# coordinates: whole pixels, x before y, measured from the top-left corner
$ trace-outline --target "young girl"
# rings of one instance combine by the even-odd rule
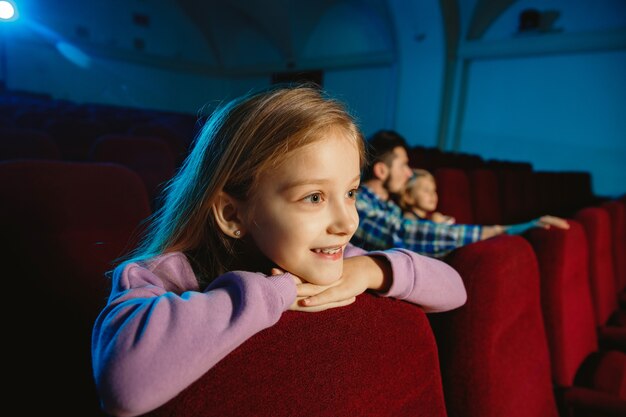
[[[413,175],[407,183],[401,195],[399,204],[403,210],[405,217],[413,219],[427,219],[437,223],[452,224],[456,223],[454,217],[445,215],[436,211],[438,199],[435,180],[433,176],[429,171],[422,169],[413,169]]]
[[[323,96],[315,87],[278,88],[235,100],[214,113],[206,123],[184,165],[166,189],[163,207],[154,215],[146,238],[131,258],[114,269],[111,294],[94,327],[92,345],[94,375],[104,410],[116,416],[133,416],[155,409],[181,392],[242,343],[256,333],[276,323],[287,309],[310,312],[348,305],[366,290],[420,304],[426,312],[443,311],[458,307],[465,302],[465,290],[458,274],[443,262],[400,249],[368,253],[348,244],[359,222],[354,202],[365,152],[362,137],[354,123],[340,104]]]
[[[437,206],[438,200],[435,178],[429,171],[422,169],[413,169],[413,175],[409,180],[400,196],[400,205],[403,210],[404,217],[412,219],[422,219],[429,220],[436,223],[441,223],[449,225],[454,225],[455,221],[454,217],[448,216],[435,211]],[[548,228],[553,227],[568,229],[569,225],[566,220],[553,216],[545,215],[533,220],[523,223],[512,225],[492,225],[482,226],[479,240],[485,239],[505,233],[510,234],[521,234],[534,227]]]

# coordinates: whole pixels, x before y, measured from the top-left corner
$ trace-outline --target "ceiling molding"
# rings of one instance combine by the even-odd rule
[[[626,29],[605,31],[570,33],[552,33],[520,36],[499,40],[477,41],[470,41],[462,42],[459,48],[458,54],[460,58],[473,60],[482,59],[491,59],[550,54],[576,53],[626,49]]]

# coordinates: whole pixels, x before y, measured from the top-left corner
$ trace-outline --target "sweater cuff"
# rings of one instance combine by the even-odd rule
[[[418,283],[414,275],[415,268],[413,266],[413,260],[401,249],[394,248],[384,251],[375,251],[366,253],[369,256],[377,256],[384,257],[389,263],[392,273],[391,284],[389,288],[386,292],[375,292],[382,296],[400,299],[404,299],[414,290],[414,286]]]
[[[286,311],[293,303],[296,299],[297,294],[296,285],[290,273],[268,276],[267,279],[278,293],[281,298],[282,306],[282,311]]]

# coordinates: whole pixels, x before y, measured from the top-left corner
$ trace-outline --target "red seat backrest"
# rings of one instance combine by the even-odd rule
[[[105,135],[97,139],[90,152],[90,159],[99,162],[112,162],[121,164],[131,169],[141,177],[146,187],[150,199],[153,203],[160,192],[162,185],[173,176],[175,169],[175,158],[166,142],[158,138],[127,135]]]
[[[587,356],[598,349],[595,316],[590,287],[588,263],[589,259],[587,239],[582,225],[576,221],[569,220],[570,230],[556,229],[549,230],[538,228],[533,229],[524,235],[532,245],[537,257],[540,271],[541,293],[542,307],[551,355],[552,372],[555,383],[561,387],[573,386],[576,373]]]
[[[538,171],[533,173],[537,190],[538,205],[539,207],[540,215],[548,214],[555,215],[563,215],[566,211],[565,201],[563,199],[563,193],[564,191],[561,186],[561,176],[559,172],[543,171]]]
[[[589,250],[589,275],[592,297],[594,304],[597,326],[605,325],[618,308],[618,301],[613,265],[613,260],[609,213],[600,207],[588,207],[576,212],[574,218],[582,224],[586,234]]]
[[[502,214],[499,195],[497,174],[493,169],[475,169],[468,172],[468,177],[470,181],[470,189],[472,205],[472,209],[475,223],[485,225],[502,224]]]
[[[463,279],[468,295],[467,304],[457,309],[443,314],[435,323],[442,367],[442,376],[448,413],[449,417],[499,417],[558,416],[551,384],[549,354],[540,303],[539,274],[536,258],[530,245],[522,237],[502,235],[462,247],[447,256],[446,261],[458,271]]]
[[[618,200],[613,200],[602,203],[602,208],[608,211],[611,223],[612,247],[614,269],[617,291],[623,291],[626,287],[626,203]]]
[[[436,344],[426,315],[419,307],[399,300],[379,297],[365,293],[351,306],[316,313],[286,312],[278,323],[252,337],[216,365],[197,381],[173,399],[148,415],[153,416],[231,416],[280,417],[303,416],[328,417],[361,416],[382,417],[387,416],[446,417]]]
[[[535,210],[531,202],[536,196],[535,188],[532,183],[532,171],[520,168],[504,169],[504,168],[497,171],[499,183],[499,193],[504,224],[511,224],[528,221],[535,215]]]
[[[589,205],[593,204],[593,195],[591,173],[584,171],[565,171],[560,172],[561,178],[561,185],[563,190],[562,197],[566,205],[570,212],[573,212]]]
[[[45,127],[46,132],[51,136],[60,149],[63,160],[70,161],[86,161],[91,147],[96,138],[106,133],[108,128],[101,122],[93,120],[68,117],[63,117],[51,120]]]
[[[134,124],[128,131],[129,134],[135,136],[143,136],[161,139],[168,144],[176,165],[182,161],[186,155],[186,144],[190,141],[183,138],[172,129],[165,125],[155,121],[150,122]]]
[[[623,415],[626,410],[626,356],[623,352],[606,349],[606,338],[601,337],[600,350],[598,346],[594,305],[591,295],[588,264],[588,245],[583,226],[575,220],[569,220],[570,230],[557,230],[533,229],[525,235],[535,249],[541,271],[542,305],[550,348],[553,374],[558,401],[563,415]],[[619,332],[622,328],[612,327]]]
[[[470,224],[474,223],[470,191],[469,180],[464,170],[457,168],[438,168],[434,173],[435,180],[437,185],[438,201],[437,211],[455,218],[457,224]]]
[[[43,407],[47,413],[55,410],[67,415],[99,415],[100,411],[91,370],[91,330],[96,316],[104,304],[109,292],[109,283],[104,274],[114,266],[113,262],[134,244],[128,242],[142,220],[150,213],[145,189],[139,177],[128,169],[118,165],[29,160],[0,162],[0,251],[6,290],[22,299],[28,310],[18,321],[7,321],[5,329],[16,342],[9,345],[12,360],[20,364],[15,375],[8,377],[16,394],[28,398],[36,388],[37,399],[32,408]]]
[[[60,152],[56,144],[49,135],[42,131],[28,129],[8,128],[2,128],[0,131],[0,160],[25,159],[37,159],[60,160]]]

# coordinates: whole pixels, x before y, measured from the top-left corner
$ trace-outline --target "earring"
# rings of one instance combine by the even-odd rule
[[[239,238],[241,235],[241,231],[239,230],[235,230],[234,232],[234,236],[237,238]]]

